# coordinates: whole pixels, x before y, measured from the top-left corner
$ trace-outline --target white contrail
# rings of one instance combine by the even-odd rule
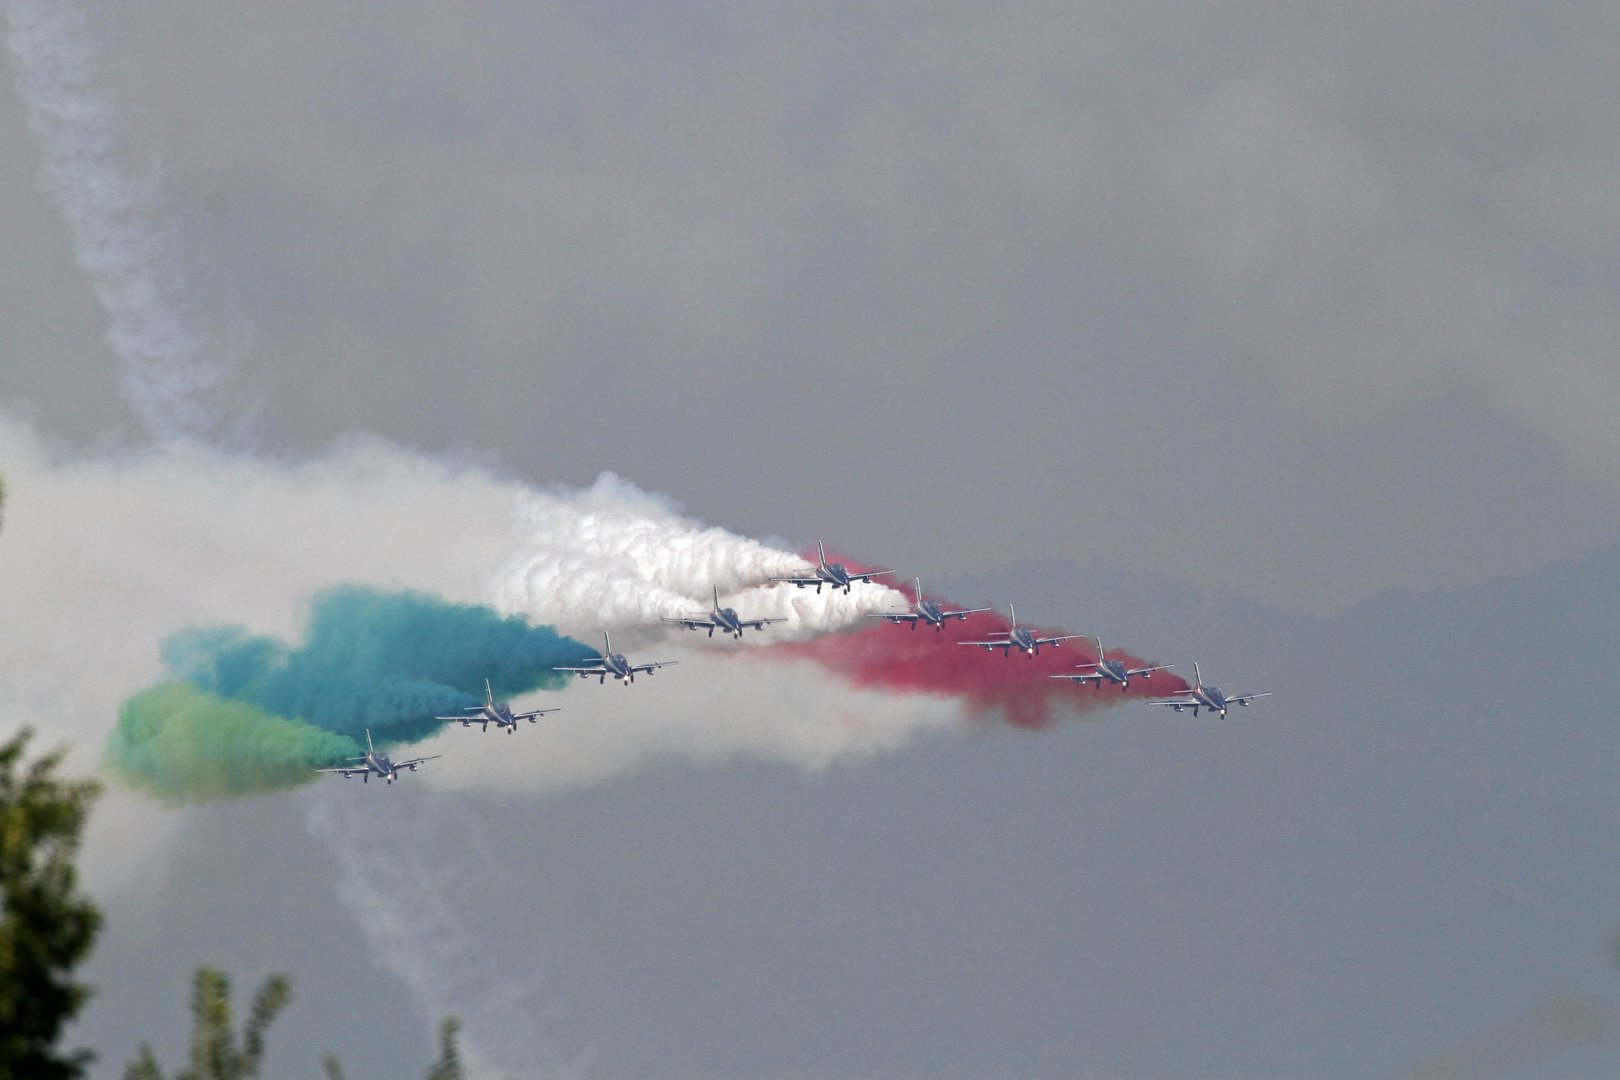
[[[434,1024],[451,1015],[461,1019],[460,1051],[467,1076],[578,1076],[583,1053],[565,1050],[549,1027],[566,1012],[537,966],[525,959],[530,949],[508,948],[507,933],[530,943],[544,918],[527,910],[515,926],[490,909],[477,882],[498,869],[493,852],[479,849],[487,822],[471,820],[464,803],[458,799],[413,800],[414,812],[402,812],[402,800],[356,799],[348,784],[334,784],[313,794],[306,820],[307,831],[330,848],[338,867],[337,895],[354,916],[376,961],[400,978],[427,1019]],[[448,830],[455,833],[447,843],[432,843],[441,852],[454,851],[457,865],[428,865],[417,852]]]
[[[156,170],[135,170],[126,164],[115,129],[113,112],[92,86],[92,58],[81,10],[67,0],[6,0],[6,39],[14,81],[42,153],[41,186],[62,212],[70,231],[75,259],[108,317],[106,339],[122,364],[122,391],[150,436],[160,440],[202,436],[210,426],[210,415],[200,399],[227,367],[218,350],[225,343],[218,331],[212,345],[191,299],[196,295],[185,271],[177,243],[159,221]]]
[[[796,554],[685,517],[666,500],[647,494],[612,474],[605,474],[586,491],[531,492],[517,498],[514,512],[517,534],[527,551],[492,583],[494,604],[505,611],[526,614],[594,645],[601,630],[636,632],[642,642],[661,632],[661,618],[709,610],[715,585],[744,618],[785,618],[787,623],[746,639],[757,645],[854,628],[865,622],[863,612],[906,608],[907,599],[880,583],[858,583],[850,593],[829,589],[819,593],[770,583],[771,577],[804,572],[811,565]]]

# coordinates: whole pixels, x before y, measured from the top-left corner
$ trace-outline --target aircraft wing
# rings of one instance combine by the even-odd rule
[[[1228,704],[1236,704],[1241,705],[1251,700],[1265,696],[1270,696],[1273,692],[1267,691],[1265,692],[1251,693],[1231,696],[1226,699]]]
[[[717,628],[719,624],[707,615],[702,616],[682,617],[661,617],[664,623],[680,625],[687,629]]]
[[[561,707],[554,707],[552,708],[540,709],[527,712],[513,714],[513,719],[518,720],[527,719],[532,723],[540,716],[561,711]]]
[[[392,763],[396,770],[405,769],[409,768],[414,770],[417,765],[440,757],[443,755],[431,755],[429,756]]]
[[[1173,707],[1193,707],[1208,708],[1202,702],[1195,698],[1190,697],[1153,700],[1150,704]]]
[[[679,661],[668,661],[664,662],[650,662],[631,666],[631,672],[643,672],[650,673],[659,668],[665,666],[672,666]]]
[[[991,641],[964,641],[958,642],[959,645],[976,646],[987,648],[1008,648],[1012,647],[1012,642],[1008,639]]]
[[[942,616],[946,618],[955,617],[965,619],[967,615],[993,610],[989,607],[982,607],[973,609],[945,610],[941,612]]]
[[[1036,644],[1040,645],[1055,644],[1067,640],[1085,637],[1086,635],[1073,634],[1075,635],[1064,635],[1049,637],[1036,637]]]
[[[1094,671],[1089,673],[1072,673],[1054,674],[1049,676],[1050,678],[1071,680],[1079,682],[1094,680],[1100,681],[1105,677],[1098,672]]]
[[[887,619],[898,624],[902,621],[916,621],[922,617],[916,612],[864,612],[865,617],[880,618]]]
[[[739,620],[740,626],[758,629],[762,629],[769,624],[789,621],[785,618],[781,617],[763,617],[758,619]]]
[[[607,673],[608,669],[604,663],[599,660],[595,663],[587,666],[556,666],[551,669],[553,670],[584,674],[600,674]]]
[[[1169,669],[1172,665],[1158,665],[1151,667],[1128,669],[1127,673],[1129,676],[1142,675],[1146,675],[1152,672]]]
[[[788,583],[803,585],[830,584],[824,579],[812,572],[812,573],[782,576],[773,576],[768,579],[773,582]]]
[[[858,573],[850,573],[848,576],[850,581],[862,581],[867,582],[876,577],[888,575],[892,575],[895,571],[891,569],[885,569],[883,570],[869,571]]]
[[[347,767],[325,768],[314,770],[321,773],[331,773],[340,774],[346,778],[367,773],[371,771],[368,766],[361,766],[357,767]]]

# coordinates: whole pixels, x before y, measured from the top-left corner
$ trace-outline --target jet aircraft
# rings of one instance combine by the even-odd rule
[[[602,653],[585,666],[557,666],[553,670],[572,672],[585,679],[595,674],[603,685],[608,676],[621,680],[626,688],[632,683],[637,672],[651,673],[660,667],[673,665],[679,661],[655,662],[632,665],[624,655],[612,652],[609,634],[604,630],[604,648]]]
[[[908,612],[867,612],[867,617],[886,619],[897,625],[906,621],[914,631],[920,623],[930,624],[937,631],[942,630],[946,619],[955,618],[965,620],[970,614],[991,610],[987,608],[967,609],[942,609],[933,602],[925,599],[920,591],[920,579],[914,579],[915,602]]]
[[[443,755],[437,755],[397,762],[392,762],[387,755],[376,752],[368,728],[366,732],[367,752],[363,756],[349,759],[360,764],[350,766],[315,770],[324,773],[337,773],[348,779],[359,774],[364,782],[369,782],[369,775],[379,775],[390,785],[403,768],[415,772],[419,765]]]
[[[1049,637],[1038,637],[1026,627],[1021,627],[1017,624],[1014,606],[1009,604],[1011,626],[1005,637],[1001,640],[960,642],[957,644],[977,646],[989,651],[1000,647],[1006,657],[1014,647],[1021,650],[1031,657],[1038,655],[1041,645],[1050,645],[1056,647],[1063,641],[1080,637],[1083,635],[1064,635]]]
[[[1228,696],[1217,687],[1202,684],[1198,666],[1195,661],[1195,684],[1178,697],[1161,700],[1152,703],[1171,707],[1177,712],[1190,707],[1196,717],[1201,707],[1217,714],[1224,718],[1231,705],[1246,706],[1253,699],[1270,695],[1271,691]]]
[[[704,614],[679,617],[663,617],[663,622],[681,625],[688,629],[707,628],[711,638],[717,629],[729,633],[739,640],[745,628],[763,629],[768,624],[788,621],[784,618],[741,619],[733,608],[722,608],[719,601],[718,586],[713,586],[714,604],[712,611]]]
[[[495,723],[498,728],[505,728],[508,734],[514,733],[517,728],[517,721],[526,719],[531,723],[537,723],[537,717],[559,711],[560,707],[535,710],[523,713],[514,713],[507,703],[494,701],[490,681],[486,678],[486,700],[485,704],[466,707],[464,716],[436,716],[437,720],[461,723],[465,728],[474,722],[479,722],[486,734],[490,723]]]
[[[1088,681],[1095,681],[1098,689],[1105,681],[1117,684],[1122,692],[1127,691],[1130,677],[1138,675],[1149,679],[1152,672],[1166,669],[1171,665],[1161,665],[1130,669],[1123,660],[1106,658],[1099,638],[1096,638],[1099,659],[1094,663],[1077,664],[1077,668],[1089,668],[1093,671],[1051,675],[1050,678],[1071,680],[1083,684]]]
[[[826,559],[823,543],[817,540],[819,565],[807,573],[770,578],[776,582],[792,583],[798,588],[814,586],[818,595],[825,584],[849,594],[853,582],[869,581],[873,578],[895,573],[890,569],[853,573],[840,563],[829,564]]]

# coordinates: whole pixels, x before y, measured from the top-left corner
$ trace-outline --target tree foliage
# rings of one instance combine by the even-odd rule
[[[75,857],[89,808],[100,788],[92,781],[63,781],[56,774],[64,753],[60,749],[28,764],[23,757],[31,732],[25,728],[0,746],[0,1076],[49,1080],[80,1077],[92,1055],[84,1050],[61,1053],[54,1048],[63,1028],[88,999],[90,988],[71,979],[71,970],[87,956],[102,922],[99,911],[78,887]]]
[[[426,1076],[426,1080],[465,1080],[459,1057],[458,1035],[460,1024],[456,1017],[447,1017],[441,1026],[440,1055],[438,1061],[430,1068]]]
[[[197,969],[193,983],[192,1010],[194,1022],[189,1067],[176,1075],[175,1080],[249,1080],[258,1076],[265,1049],[265,1031],[290,1000],[290,981],[283,975],[270,975],[256,994],[239,1044],[233,1026],[229,978],[218,970],[205,967]],[[165,1075],[148,1045],[142,1044],[136,1061],[126,1069],[125,1080],[164,1080]]]
[[[193,1029],[189,1068],[175,1075],[174,1080],[250,1080],[258,1076],[265,1048],[265,1032],[291,998],[290,980],[284,975],[270,975],[257,993],[239,1045],[233,1031],[229,980],[223,973],[204,966],[195,973],[192,999]],[[451,1016],[442,1023],[440,1055],[426,1075],[426,1080],[466,1080],[459,1060],[459,1021]],[[149,1046],[143,1043],[135,1060],[126,1069],[123,1080],[168,1080]],[[328,1053],[321,1058],[327,1080],[346,1080],[341,1063],[336,1054]]]

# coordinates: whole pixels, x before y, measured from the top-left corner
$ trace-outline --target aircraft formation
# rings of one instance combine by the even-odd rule
[[[1203,710],[1225,719],[1230,706],[1246,707],[1251,700],[1270,695],[1271,691],[1228,695],[1216,686],[1204,684],[1196,661],[1192,686],[1150,703],[1180,712],[1190,709],[1195,717]],[[1096,643],[1097,660],[1078,663],[1074,672],[1048,676],[1100,689],[1106,682],[1127,691],[1132,678],[1150,679],[1154,672],[1168,669],[1170,665],[1131,667],[1122,659],[1107,657],[1100,638],[1090,638]],[[604,684],[610,677],[629,688],[638,673],[649,674],[679,661],[634,662],[613,650],[609,633],[603,630],[603,651],[580,665],[553,668]],[[895,573],[889,569],[853,572],[841,563],[828,563],[822,541],[817,541],[818,565],[803,574],[770,577],[770,581],[821,591],[825,586],[849,594],[852,585]],[[718,586],[713,587],[713,607],[706,612],[663,617],[662,622],[690,629],[706,629],[711,639],[717,630],[739,640],[747,629],[761,630],[782,618],[742,618],[733,608],[721,607]],[[487,733],[490,723],[512,735],[523,719],[535,724],[540,716],[559,711],[559,707],[515,713],[506,702],[497,702],[487,678],[485,703],[466,707],[459,716],[439,716],[434,719],[467,727],[477,724]],[[1010,628],[999,636],[955,643],[1009,656],[1015,649],[1033,658],[1045,647],[1056,648],[1083,635],[1072,634],[1043,637],[1030,628],[1019,625],[1013,605],[1008,604]],[[905,623],[914,631],[920,623],[942,633],[946,622],[993,609],[987,607],[961,609],[943,608],[923,596],[919,579],[913,579],[914,601],[906,611],[863,612],[866,617],[885,619],[897,625]],[[345,766],[316,770],[366,780],[376,774],[390,785],[402,770],[413,771],[440,754],[397,762],[375,750],[367,729],[367,752]]]

